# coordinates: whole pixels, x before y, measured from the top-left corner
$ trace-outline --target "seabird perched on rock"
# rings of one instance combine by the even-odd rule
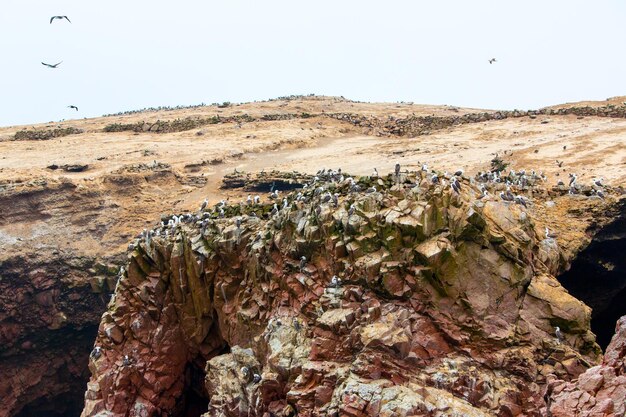
[[[271,216],[275,216],[278,212],[279,211],[278,207],[276,203],[274,203],[273,209],[271,211]]]
[[[574,173],[570,173],[569,175],[570,179],[569,184],[570,187],[575,183],[577,179],[577,175]]]
[[[123,366],[129,366],[131,362],[131,361],[128,355],[124,355],[123,360]]]
[[[259,383],[262,379],[262,378],[259,374],[255,373],[253,376],[253,380],[252,378],[253,383]]]
[[[248,195],[247,198],[246,203],[249,205],[251,205],[253,201],[251,195]]]
[[[464,171],[462,170],[458,170],[456,171],[455,171],[454,175],[457,176],[462,176]]]
[[[564,339],[563,335],[558,325],[557,327],[556,325],[555,330],[555,335],[558,342],[560,344]]]
[[[348,211],[348,215],[351,216],[355,213],[355,208],[356,208],[354,203],[352,204],[351,204]]]
[[[202,204],[201,205],[200,211],[201,209],[201,211],[205,209],[207,207],[208,203],[208,199],[205,198]]]
[[[260,204],[260,197],[259,195],[255,195],[254,199],[254,203],[256,204]]]
[[[63,61],[59,61],[61,62],[54,64],[50,64],[42,62],[41,63],[41,64],[50,68],[56,69]]]
[[[453,190],[455,192],[458,194],[459,194],[460,189],[455,181],[451,181],[450,186]]]
[[[240,371],[244,378],[248,378],[250,371],[248,367],[247,366],[243,366]]]
[[[65,19],[70,23],[71,23],[70,19],[66,16],[64,15],[62,16],[52,16],[50,19],[50,23],[51,25],[53,21],[58,19],[59,20]]]
[[[527,208],[527,204],[523,196],[516,195],[514,198],[515,203],[519,204]]]
[[[439,183],[439,178],[437,174],[433,174],[431,177],[431,181],[434,185],[435,184]]]
[[[426,172],[427,170],[428,172],[428,166],[427,164],[423,164],[421,168],[421,170]]]
[[[340,287],[342,282],[341,283],[341,279],[335,275],[333,275],[333,277],[331,279],[331,286],[335,287],[336,288]]]
[[[398,177],[400,175],[401,165],[398,163],[397,162],[395,166],[395,170],[394,172],[396,177]]]
[[[375,178],[379,176],[378,172],[376,168],[373,168],[373,172],[372,177],[374,177]]]
[[[303,272],[306,265],[307,260],[305,256],[302,256],[300,259],[300,265],[299,263],[300,272]]]
[[[236,227],[238,229],[240,229],[242,220],[240,217],[237,217],[235,221]]]
[[[377,191],[375,186],[373,186],[365,190],[366,193],[375,193]]]
[[[557,237],[558,235],[550,232],[548,227],[546,225],[545,230],[545,235],[546,239],[553,239]]]
[[[593,182],[594,185],[599,187],[603,187],[602,180],[603,182],[603,178],[593,178],[592,182]]]
[[[77,111],[79,111],[78,107],[74,105],[71,105],[67,106],[68,108],[75,109]]]
[[[95,346],[90,355],[92,358],[97,359],[101,356],[101,350],[102,350],[100,346]]]

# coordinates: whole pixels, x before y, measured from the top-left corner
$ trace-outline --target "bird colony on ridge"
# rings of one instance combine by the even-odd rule
[[[150,257],[153,252],[153,240],[170,239],[176,240],[180,233],[185,233],[186,225],[190,228],[198,228],[202,236],[206,235],[214,221],[226,221],[234,224],[238,244],[248,222],[257,222],[262,217],[274,222],[278,228],[293,210],[314,221],[319,218],[324,208],[339,208],[342,204],[347,210],[343,213],[349,217],[356,215],[358,195],[378,193],[376,186],[370,184],[375,183],[384,188],[385,180],[394,187],[416,191],[418,195],[425,190],[433,189],[448,193],[453,198],[459,198],[462,189],[476,201],[489,201],[519,205],[523,216],[526,210],[533,205],[533,194],[538,186],[546,183],[547,177],[542,173],[510,170],[506,176],[499,170],[479,172],[473,177],[464,176],[463,169],[451,173],[432,170],[425,164],[417,171],[402,170],[401,165],[396,163],[393,173],[385,177],[380,176],[376,167],[371,175],[356,179],[338,169],[322,169],[299,189],[282,196],[274,181],[269,188],[266,203],[262,202],[260,195],[249,195],[246,200],[233,205],[224,200],[211,207],[205,198],[197,212],[165,216],[156,228],[143,230],[127,248],[131,251],[139,248]],[[566,195],[599,199],[603,198],[603,188],[602,179],[594,178],[591,185],[585,188],[577,183],[577,175],[570,173],[569,192],[560,181],[556,188]],[[327,281],[326,290],[331,296],[342,287],[343,281],[340,276],[334,275]],[[244,366],[239,372],[251,383],[257,384],[262,380],[261,375]],[[301,273],[307,273],[307,256],[299,256],[296,262]],[[554,329],[555,343],[559,344],[565,341],[561,330],[557,325]],[[102,347],[96,345],[91,354],[92,360],[96,360],[102,355]],[[124,354],[123,367],[133,366],[134,357]],[[558,236],[545,227],[545,240],[555,240]],[[265,238],[261,231],[251,241],[258,242]],[[127,274],[126,268],[120,267],[119,278]],[[295,319],[292,325],[297,328],[301,324]],[[225,301],[227,296],[222,286],[221,293]],[[114,293],[110,302],[116,302]],[[271,325],[281,325],[280,320]],[[274,201],[282,201],[280,206]]]
[[[337,208],[340,204],[340,193],[332,191],[346,190],[350,193],[377,193],[376,185],[366,186],[381,177],[375,167],[366,181],[356,180],[351,176],[339,170],[325,169],[319,170],[311,180],[303,185],[299,191],[283,196],[280,190],[276,188],[275,182],[271,185],[267,196],[268,202],[263,204],[261,195],[249,195],[237,204],[230,204],[226,199],[209,208],[209,199],[204,199],[198,212],[168,216],[155,228],[151,230],[144,229],[135,242],[129,245],[130,251],[142,241],[148,241],[153,237],[173,237],[184,223],[198,224],[205,231],[211,220],[229,217],[236,213],[235,224],[239,231],[246,219],[253,217],[273,218],[285,211],[290,212],[294,207],[300,211],[305,204],[311,203],[315,213],[321,210],[322,205],[329,204]],[[526,209],[532,204],[532,191],[535,186],[546,183],[547,179],[543,172],[520,170],[511,170],[505,175],[499,170],[479,172],[472,178],[465,177],[462,169],[451,173],[436,171],[423,164],[420,171],[414,173],[418,181],[412,186],[420,188],[421,181],[425,180],[436,186],[448,188],[455,194],[460,194],[461,189],[469,186],[475,193],[476,200],[499,200],[505,203],[518,204]],[[568,186],[558,180],[557,187],[565,189],[569,195],[584,195],[588,197],[601,199],[605,197],[603,178],[593,178],[588,190],[583,190],[584,185],[578,184],[576,173],[570,173]],[[396,164],[392,175],[395,185],[406,185],[406,180],[410,172],[401,170],[400,164]],[[349,204],[348,214],[355,212],[354,204]],[[305,257],[301,261],[301,269],[306,265],[307,261]]]

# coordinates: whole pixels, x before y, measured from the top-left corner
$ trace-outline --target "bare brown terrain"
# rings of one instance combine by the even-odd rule
[[[223,199],[237,200],[245,196],[220,190],[222,176],[235,170],[253,172],[272,169],[313,173],[322,168],[341,168],[355,175],[370,174],[374,166],[381,171],[390,171],[397,162],[407,169],[419,169],[423,163],[441,171],[463,169],[469,174],[487,169],[494,156],[499,155],[514,169],[542,170],[554,184],[560,179],[566,182],[568,173],[577,172],[580,183],[599,176],[612,185],[624,184],[626,179],[626,119],[545,115],[505,119],[459,125],[416,137],[380,136],[376,129],[367,129],[325,116],[286,120],[215,124],[177,133],[102,132],[104,126],[114,123],[132,123],[193,117],[250,115],[255,116],[290,114],[352,113],[382,120],[410,116],[451,116],[479,111],[445,106],[381,103],[357,103],[333,97],[307,97],[296,99],[234,105],[223,109],[212,106],[168,111],[150,112],[37,125],[0,128],[0,182],[5,193],[13,189],[33,190],[47,184],[43,189],[53,189],[55,184],[72,183],[72,188],[56,191],[55,199],[83,193],[93,211],[88,222],[46,212],[46,204],[31,208],[28,220],[13,221],[19,212],[16,207],[3,207],[0,226],[0,242],[6,251],[23,251],[27,247],[48,243],[93,255],[118,252],[131,236],[166,212],[194,210],[206,196],[211,204]],[[85,132],[44,141],[10,140],[20,130],[56,129],[69,126]],[[68,172],[47,166],[70,164],[89,165],[84,172]],[[68,212],[80,212],[84,206],[72,207],[70,198]],[[125,175],[133,180],[117,181]],[[619,104],[622,97],[611,100]]]
[[[225,174],[279,171],[315,174],[319,169],[338,168],[354,176],[392,172],[397,162],[404,170],[419,171],[424,163],[441,174],[462,169],[466,178],[490,169],[496,155],[508,164],[507,169],[543,172],[548,178],[541,188],[550,192],[563,180],[562,192],[552,194],[527,208],[539,231],[547,226],[558,234],[563,259],[557,272],[561,273],[590,242],[596,230],[607,224],[623,201],[626,182],[626,119],[623,115],[626,97],[616,97],[600,102],[567,103],[530,113],[508,113],[502,117],[498,111],[401,103],[359,103],[341,98],[308,96],[272,100],[264,102],[139,112],[89,119],[0,128],[0,398],[6,399],[0,416],[77,415],[75,411],[50,413],[50,409],[81,400],[87,378],[86,364],[100,318],[115,287],[117,270],[125,261],[129,242],[139,233],[158,224],[162,215],[196,212],[206,197],[211,206],[223,199],[234,205],[257,193],[266,202],[269,189],[251,192],[222,187]],[[599,177],[609,191],[605,199],[566,194],[570,173],[577,173],[579,183],[587,185]],[[160,125],[173,126],[176,121],[214,120],[176,131],[158,131]],[[50,135],[48,140],[28,140],[28,134]],[[68,135],[54,133],[70,127],[77,130]]]

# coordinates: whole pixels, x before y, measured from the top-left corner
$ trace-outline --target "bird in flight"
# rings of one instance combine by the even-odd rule
[[[66,16],[52,16],[50,19],[50,24],[56,19],[65,19],[70,23],[71,23],[70,19]]]
[[[496,58],[495,58],[491,58],[490,60],[489,58],[489,63],[492,64],[498,61],[496,61]]]
[[[49,64],[42,62],[41,63],[41,64],[50,68],[57,68],[63,61],[60,62],[55,64]]]
[[[74,105],[70,105],[66,107],[74,109],[77,111],[79,110],[77,106]]]

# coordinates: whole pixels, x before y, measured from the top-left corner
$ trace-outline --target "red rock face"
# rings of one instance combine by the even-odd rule
[[[391,176],[375,183],[380,192],[367,194],[349,193],[349,184],[323,184],[339,194],[338,206],[311,191],[305,193],[309,201],[278,212],[263,221],[249,213],[270,211],[271,206],[225,207],[226,217],[204,221],[202,212],[138,241],[107,312],[103,315],[90,365],[91,373],[83,416],[137,416],[182,415],[185,395],[191,389],[205,394],[209,404],[204,416],[444,416],[545,416],[547,397],[554,415],[572,401],[560,398],[600,361],[600,351],[589,328],[590,309],[565,291],[552,274],[559,269],[560,255],[558,241],[545,238],[521,205],[474,199],[479,192],[465,180],[461,195],[427,181],[415,187],[420,178],[412,174],[396,185]],[[600,392],[607,382],[594,375],[583,384]],[[623,345],[620,353],[607,353],[606,364],[623,364]],[[190,377],[189,368],[205,368],[204,384]],[[340,285],[331,285],[333,275],[341,278]],[[596,407],[612,394],[597,398]],[[554,332],[557,325],[562,332],[560,341]],[[307,257],[306,265],[300,266],[301,256]],[[613,393],[620,395],[619,386],[614,384]]]
[[[87,270],[93,266],[89,258],[79,259],[58,254],[55,260],[35,256],[12,258],[1,263],[0,292],[0,396],[2,403],[0,410],[0,417],[16,415],[20,412],[30,415],[41,413],[76,413],[80,411],[80,394],[89,376],[87,371],[88,353],[96,333],[96,326],[101,310],[105,307],[104,295],[93,291]]]
[[[626,315],[617,322],[616,333],[606,350],[602,364],[588,369],[575,380],[570,382],[559,380],[553,380],[547,385],[548,409],[550,414],[555,417],[578,416],[617,417],[626,415]]]

